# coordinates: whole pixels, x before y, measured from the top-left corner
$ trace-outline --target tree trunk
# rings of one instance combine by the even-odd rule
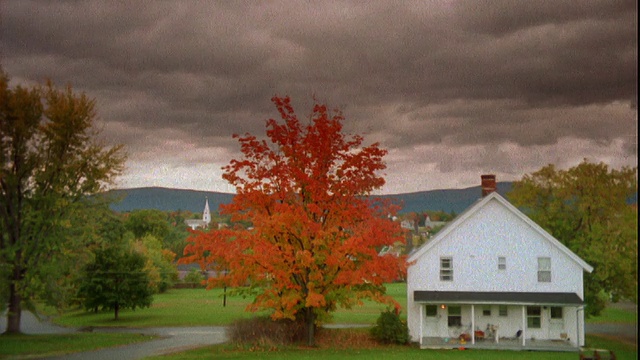
[[[406,243],[405,252],[406,254],[410,254],[412,252],[413,248],[413,233],[409,231],[407,231],[406,234]]]
[[[119,304],[120,303],[116,302],[114,308],[115,316],[115,320],[118,320],[119,310]]]
[[[21,296],[18,291],[17,281],[15,278],[18,273],[20,272],[14,271],[14,279],[10,279],[9,294],[9,300],[7,316],[7,325],[5,333],[8,334],[20,334],[21,332],[20,328],[21,320]]]
[[[305,321],[307,328],[307,342],[308,346],[315,346],[315,314],[312,307],[308,307],[306,308],[305,309]]]

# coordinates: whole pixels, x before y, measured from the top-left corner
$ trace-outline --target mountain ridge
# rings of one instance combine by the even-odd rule
[[[204,207],[205,198],[208,199],[211,211],[218,211],[221,204],[231,203],[234,194],[221,192],[157,187],[139,187],[141,188],[118,189],[110,190],[106,194],[114,199],[110,209],[119,212],[127,212],[144,209],[155,209],[163,211],[171,211],[186,210],[196,213],[201,213]],[[481,197],[481,186],[458,189],[440,189],[398,194],[380,195],[375,197],[391,200],[403,206],[400,213],[417,212],[428,210],[460,213]],[[498,182],[496,191],[504,197],[512,188],[512,182]]]

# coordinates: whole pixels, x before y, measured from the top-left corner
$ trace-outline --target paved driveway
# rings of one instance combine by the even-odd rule
[[[118,347],[88,352],[78,353],[57,357],[50,358],[48,359],[73,360],[80,360],[84,359],[99,360],[127,360],[140,359],[146,357],[182,351],[192,348],[223,343],[226,341],[226,332],[224,327],[186,327],[182,328],[161,328],[139,329],[101,329],[95,331],[108,332],[124,332],[161,335],[161,339]]]
[[[587,323],[585,327],[585,332],[588,334],[596,334],[601,335],[623,341],[629,344],[635,344],[637,347],[637,322],[635,325],[621,324],[591,324]]]

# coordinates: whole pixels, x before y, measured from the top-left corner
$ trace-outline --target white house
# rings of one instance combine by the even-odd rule
[[[490,347],[535,349],[544,346],[559,346],[575,350],[584,344],[584,306],[583,271],[591,272],[593,268],[507,201],[495,191],[495,175],[483,175],[483,196],[409,257],[407,280],[407,320],[411,339],[425,348],[439,348],[458,347],[461,342],[467,347]]]

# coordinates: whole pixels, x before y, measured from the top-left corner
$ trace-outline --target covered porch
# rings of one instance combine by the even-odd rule
[[[534,340],[528,341],[523,345],[521,339],[500,339],[497,343],[489,339],[477,340],[473,343],[456,339],[432,337],[423,337],[420,346],[423,349],[457,349],[461,348],[470,349],[512,350],[560,351],[565,352],[576,352],[580,349],[568,341],[562,340]]]
[[[575,293],[533,293],[465,292],[414,291],[414,302],[420,306],[419,336],[421,348],[451,348],[558,351],[577,351],[584,342],[584,317],[582,301]]]

